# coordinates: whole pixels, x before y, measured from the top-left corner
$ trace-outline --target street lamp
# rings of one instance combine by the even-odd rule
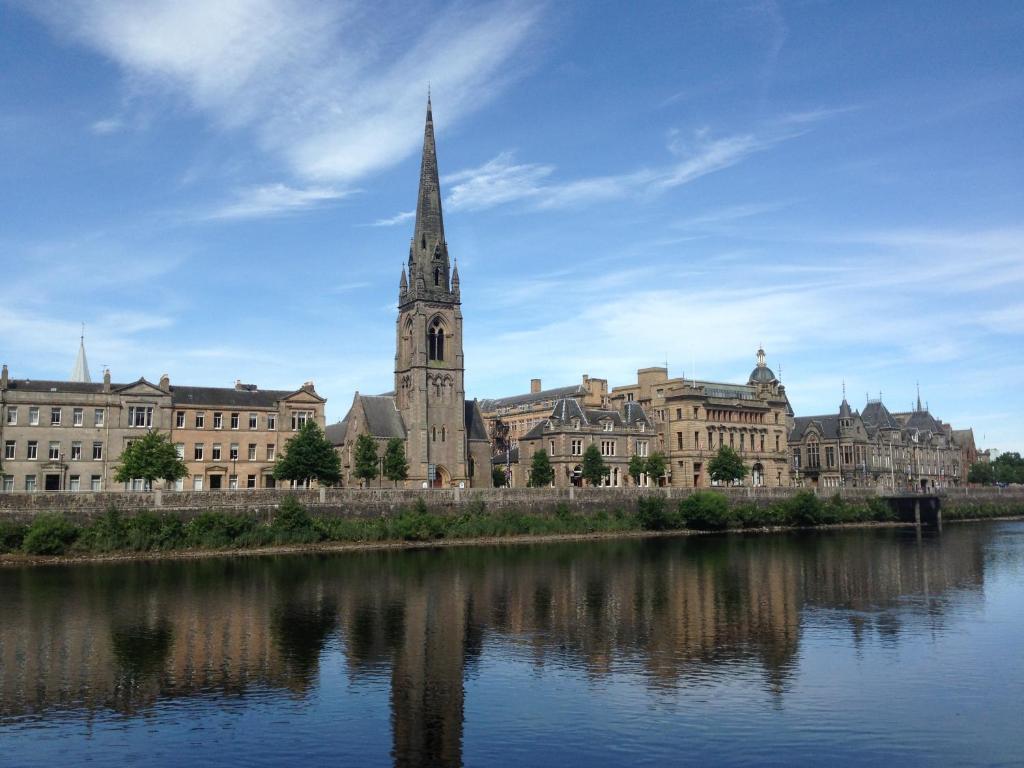
[[[384,459],[383,455],[378,457],[379,469],[379,488],[382,488],[383,468],[384,463]]]

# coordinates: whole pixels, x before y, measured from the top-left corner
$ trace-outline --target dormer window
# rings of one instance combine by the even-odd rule
[[[579,418],[573,418],[571,422],[574,429],[579,429],[580,425],[580,423]]]
[[[603,431],[608,432],[612,431],[614,428],[614,423],[610,420],[606,420],[602,423]]]

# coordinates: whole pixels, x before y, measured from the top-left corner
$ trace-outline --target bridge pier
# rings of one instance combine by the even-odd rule
[[[895,512],[900,521],[913,524],[918,527],[925,526],[932,526],[941,530],[941,498],[937,496],[928,496],[912,494],[885,497],[886,501]]]

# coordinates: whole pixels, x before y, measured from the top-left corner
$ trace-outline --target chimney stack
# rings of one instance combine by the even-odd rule
[[[110,392],[111,388],[111,376],[109,368],[105,368],[103,378],[103,392]]]
[[[2,369],[0,372],[0,389],[7,389],[9,380],[9,375],[8,368],[7,364],[3,364]]]
[[[166,392],[170,392],[170,384],[169,375],[165,372],[160,378],[159,387],[162,391]]]
[[[541,379],[535,378],[531,380],[530,390],[531,394],[535,394],[541,392]]]

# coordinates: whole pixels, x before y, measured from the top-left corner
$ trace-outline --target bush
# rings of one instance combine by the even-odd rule
[[[733,518],[744,528],[759,528],[776,526],[784,524],[784,519],[777,505],[759,505],[755,503],[747,503],[737,506],[733,511]]]
[[[94,552],[107,552],[126,549],[128,544],[127,528],[119,510],[113,506],[109,506],[106,512],[83,529],[75,544],[76,549]]]
[[[814,526],[822,524],[825,518],[823,504],[813,491],[803,489],[781,505],[788,523],[797,526]]]
[[[27,529],[26,525],[18,523],[4,521],[0,523],[0,553],[6,553],[18,551],[22,548],[23,543]]]
[[[59,555],[65,553],[67,549],[79,537],[80,529],[61,515],[51,514],[45,514],[36,518],[27,529],[23,543],[23,550],[29,554],[42,555]]]
[[[660,495],[640,496],[637,505],[637,521],[642,529],[660,531],[677,527],[678,522],[668,510],[665,498]]]
[[[277,543],[309,543],[320,541],[324,536],[322,529],[318,528],[306,510],[294,496],[288,496],[282,502],[274,517],[269,536],[263,543],[267,543],[271,540]]]
[[[728,499],[723,495],[710,491],[696,491],[680,503],[679,508],[680,517],[688,528],[703,530],[722,530],[728,527],[733,518],[729,506]]]
[[[440,518],[428,513],[425,502],[422,498],[418,498],[412,509],[408,510],[394,520],[392,530],[397,537],[407,541],[427,541],[442,538],[444,534],[444,524]]]
[[[184,541],[187,546],[213,549],[237,546],[242,536],[256,528],[256,521],[251,517],[231,515],[219,512],[204,512],[184,525]]]

